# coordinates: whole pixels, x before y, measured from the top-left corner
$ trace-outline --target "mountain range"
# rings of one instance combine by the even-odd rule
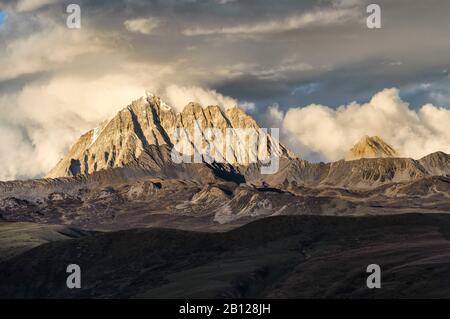
[[[281,143],[275,148],[268,147],[274,138],[259,127],[255,120],[238,107],[225,110],[217,106],[204,107],[197,103],[189,103],[182,112],[177,113],[156,95],[147,94],[120,111],[115,117],[83,135],[49,174],[46,179],[26,181],[0,182],[0,218],[9,221],[52,223],[76,226],[85,229],[123,229],[164,225],[189,229],[211,229],[235,227],[256,218],[278,215],[305,214],[334,215],[388,214],[408,212],[450,212],[450,155],[440,152],[436,152],[418,160],[398,157],[396,151],[379,137],[364,137],[350,150],[347,159],[329,163],[311,163],[301,159]],[[228,129],[252,129],[258,134],[257,139],[267,141],[253,149],[241,147],[246,141],[236,134],[229,145],[230,155],[214,154],[226,161],[204,161],[202,150],[211,150],[214,140],[205,133],[209,128],[223,133]],[[202,161],[194,163],[177,163],[173,161],[172,150],[179,141],[179,130],[186,133],[187,143],[200,153]],[[262,161],[257,160],[262,153],[279,159],[279,169],[273,174],[261,174]],[[192,137],[195,129],[201,131],[203,147],[198,147]]]

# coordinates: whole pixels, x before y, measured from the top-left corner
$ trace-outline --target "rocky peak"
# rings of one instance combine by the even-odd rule
[[[257,123],[253,118],[246,114],[243,110],[236,106],[232,108],[231,108],[226,111],[226,113],[229,119],[233,126],[237,127],[258,128],[259,128],[258,124]]]
[[[184,137],[188,139],[184,144],[188,146],[195,144],[193,138],[195,129],[199,129],[204,139],[200,146],[196,144],[194,148],[206,149],[212,145],[213,140],[209,140],[205,131],[210,128],[220,130],[223,134],[228,129],[257,129],[259,139],[267,138],[267,145],[270,145],[271,137],[261,130],[255,120],[238,107],[231,108],[224,112],[219,106],[208,106],[204,108],[198,103],[191,102],[178,114],[159,97],[147,92],[145,96],[134,101],[127,107],[121,110],[114,118],[82,136],[74,145],[67,154],[47,176],[51,178],[89,174],[99,170],[124,166],[132,162],[138,161],[142,153],[146,153],[151,145],[173,147],[179,143],[180,130],[186,133]],[[228,164],[237,164],[248,165],[251,157],[248,150],[242,147],[245,141],[239,140],[240,136],[235,136],[227,152],[230,156],[225,159]],[[281,145],[273,151],[273,155],[289,157],[296,157],[289,151]],[[267,149],[261,147],[256,150],[256,154],[267,153]],[[211,152],[217,155],[224,155],[224,151]]]
[[[379,137],[377,136],[370,137],[366,135],[361,138],[359,142],[354,145],[346,156],[346,160],[354,160],[364,158],[377,158],[398,157],[398,154],[393,147],[388,144]]]
[[[435,152],[424,157],[419,160],[422,166],[432,175],[438,176],[443,175],[450,176],[450,155],[443,152]]]

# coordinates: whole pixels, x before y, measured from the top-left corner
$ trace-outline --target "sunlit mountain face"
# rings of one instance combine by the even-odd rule
[[[365,0],[277,1],[206,0],[124,1],[0,0],[0,298],[444,298],[448,298],[450,201],[450,42],[449,1],[379,1],[375,4]]]

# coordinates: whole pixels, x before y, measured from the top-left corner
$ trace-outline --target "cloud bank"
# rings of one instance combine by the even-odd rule
[[[440,151],[450,153],[450,130],[448,126],[450,122],[450,110],[445,108],[427,104],[417,110],[413,109],[399,97],[399,91],[393,88],[384,90],[374,95],[369,103],[359,104],[354,102],[335,109],[326,106],[313,104],[300,108],[291,108],[283,115],[277,106],[272,106],[269,111],[281,126],[288,141],[297,151],[301,157],[318,159],[326,161],[335,161],[344,158],[349,149],[364,135],[378,135],[397,150],[404,157],[420,158],[433,152]]]

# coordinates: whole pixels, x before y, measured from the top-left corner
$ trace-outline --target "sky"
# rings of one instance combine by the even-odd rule
[[[159,95],[178,110],[191,101],[228,107],[238,103],[264,127],[281,127],[282,141],[295,151],[299,157],[313,161],[333,161],[345,157],[345,152],[363,135],[379,135],[405,156],[419,158],[427,153],[440,150],[450,153],[450,134],[446,124],[450,122],[450,2],[446,0],[380,0],[382,29],[367,29],[367,5],[374,1],[356,0],[127,0],[0,0],[0,162],[0,180],[42,177],[51,169],[81,134],[93,128],[142,95],[147,90]],[[81,9],[81,29],[69,29],[66,24],[68,15],[66,8],[69,3],[78,3]]]
[[[2,12],[0,12],[0,27],[3,25],[6,19],[7,18],[6,13]]]

